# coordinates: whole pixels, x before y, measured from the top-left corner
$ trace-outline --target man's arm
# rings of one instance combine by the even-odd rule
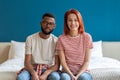
[[[58,55],[55,55],[55,64],[45,71],[44,74],[48,76],[51,72],[56,71],[59,69],[60,65],[60,63]]]
[[[39,80],[38,76],[34,69],[33,64],[32,66],[31,61],[32,55],[30,54],[25,54],[25,60],[24,65],[25,63],[25,69],[26,69],[30,72],[32,76],[32,80]]]

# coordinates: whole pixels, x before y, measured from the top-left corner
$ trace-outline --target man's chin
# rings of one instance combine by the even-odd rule
[[[46,35],[50,35],[51,33],[52,32],[47,32],[43,31],[44,34]]]
[[[50,35],[53,31],[54,30],[45,30],[41,29],[44,34],[46,35]]]
[[[50,35],[50,33],[43,33],[46,35]]]

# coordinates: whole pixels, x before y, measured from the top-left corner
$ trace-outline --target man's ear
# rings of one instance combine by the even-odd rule
[[[42,21],[40,21],[40,26],[42,26]]]
[[[54,30],[56,27],[56,23],[54,26]]]

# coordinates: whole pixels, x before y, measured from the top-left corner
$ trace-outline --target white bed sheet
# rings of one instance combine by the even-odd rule
[[[90,64],[88,69],[92,69],[103,68],[120,68],[120,61],[112,58],[106,57],[95,57],[91,59]]]
[[[93,79],[94,80],[120,80],[120,61],[112,58],[106,57],[95,57],[93,58],[92,58],[90,62],[89,69],[92,75]]]
[[[20,58],[18,59],[9,59],[3,63],[1,64],[0,65],[0,72],[14,72],[19,71],[22,67],[23,69],[24,63],[24,59]]]
[[[88,68],[88,69],[92,70],[90,69],[104,68],[120,68],[120,61],[117,60],[112,58],[104,57],[95,57],[91,59],[90,64]],[[0,65],[0,72],[7,71],[18,71],[22,68],[24,67],[24,60],[21,58],[17,59],[9,59],[5,62],[1,64]]]

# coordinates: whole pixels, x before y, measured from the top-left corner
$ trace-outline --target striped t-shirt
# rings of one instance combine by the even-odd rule
[[[64,51],[65,59],[67,64],[69,68],[73,73],[73,74],[77,74],[81,67],[84,62],[85,53],[85,49],[87,48],[91,49],[93,47],[91,35],[87,33],[84,32],[84,33],[80,35],[75,37],[70,37],[72,36],[66,35],[64,34],[59,37],[58,40],[56,48],[56,50],[60,50]]]

